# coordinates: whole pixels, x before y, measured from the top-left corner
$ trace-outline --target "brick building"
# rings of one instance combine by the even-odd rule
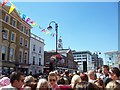
[[[63,59],[60,59],[57,61],[54,60],[53,63],[54,67],[53,65],[54,69],[60,70],[58,71],[63,71],[67,69],[68,70],[71,72],[77,71],[77,66],[78,66],[76,62],[74,60],[73,55],[71,51],[72,50],[66,49],[62,49],[60,50],[59,48],[58,53],[62,58]],[[45,66],[44,71],[48,71],[47,70],[49,71],[50,66],[49,65],[51,61],[51,57],[57,54],[56,53],[55,51],[48,51],[50,52],[46,51],[45,52],[44,54],[45,58],[44,56],[45,62]]]
[[[15,9],[13,11],[11,14],[8,14],[10,6],[8,6],[4,5],[3,8],[1,5],[0,9],[1,13],[0,14],[0,25],[1,23],[0,27],[0,29],[1,27],[0,32],[5,32],[0,34],[0,61],[1,65],[0,70],[1,68],[2,73],[9,73],[14,70],[18,70],[18,69],[26,73],[27,73],[28,68],[29,64],[29,55],[30,39],[30,31],[32,27],[22,19]]]

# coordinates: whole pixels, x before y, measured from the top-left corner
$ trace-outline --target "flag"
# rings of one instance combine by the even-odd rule
[[[40,31],[42,32],[46,32],[46,30],[44,29],[42,30]]]
[[[36,26],[37,28],[38,24],[34,22],[35,23],[30,24],[33,26]]]
[[[27,24],[31,19],[29,18],[27,18],[26,20]]]
[[[2,6],[3,6],[10,0],[4,0],[2,4]]]
[[[40,25],[39,28],[40,29],[42,29]]]
[[[35,23],[33,22],[35,21],[30,21],[31,24]]]
[[[53,38],[55,35],[55,33],[53,33],[52,36]]]
[[[21,15],[21,11],[19,10],[17,10],[18,14]]]
[[[16,7],[13,5],[15,4],[12,4],[9,10],[9,15]]]
[[[48,31],[47,30],[45,34],[49,34],[48,35],[51,33]]]
[[[25,14],[22,14],[22,19],[25,20],[26,16]]]

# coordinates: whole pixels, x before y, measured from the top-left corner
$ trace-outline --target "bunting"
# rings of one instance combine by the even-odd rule
[[[57,34],[53,33],[52,33],[48,30],[42,29],[41,32],[46,33],[44,34],[49,35],[53,37]]]
[[[3,0],[2,6],[4,6],[6,4],[8,4],[6,3],[10,0]]]
[[[12,4],[9,10],[9,15],[16,7],[13,5],[15,4]]]
[[[31,20],[28,16],[28,18],[26,20],[27,23]]]
[[[10,14],[15,8],[17,9],[16,10],[21,17],[25,22],[29,24],[33,27],[38,27],[38,28],[43,30],[40,31],[47,35],[54,37],[56,34],[51,32],[51,31],[43,29],[42,27],[35,22],[29,17],[25,14],[24,14],[18,9],[16,7],[13,3],[9,0],[3,0],[2,6],[3,6],[9,2],[11,5],[8,13]]]

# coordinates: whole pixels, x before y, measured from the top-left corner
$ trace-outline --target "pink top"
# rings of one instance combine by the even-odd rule
[[[59,87],[61,90],[65,90],[73,88],[69,85],[59,85]]]
[[[2,86],[6,86],[10,84],[10,79],[7,77],[2,77],[4,78],[0,79],[0,84],[1,88]]]

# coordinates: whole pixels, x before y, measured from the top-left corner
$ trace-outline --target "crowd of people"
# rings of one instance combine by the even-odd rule
[[[62,73],[57,72],[59,71],[52,71],[46,76],[48,77],[44,77],[40,75],[39,77],[35,77],[32,75],[25,76],[22,72],[18,72],[16,71],[11,73],[10,76],[3,76],[3,74],[0,78],[0,90],[120,90],[120,72],[119,68],[115,67],[108,68],[110,67],[106,65],[101,66],[103,67],[96,69],[98,70],[91,70],[87,72],[78,72],[70,73],[69,70],[66,70]]]

